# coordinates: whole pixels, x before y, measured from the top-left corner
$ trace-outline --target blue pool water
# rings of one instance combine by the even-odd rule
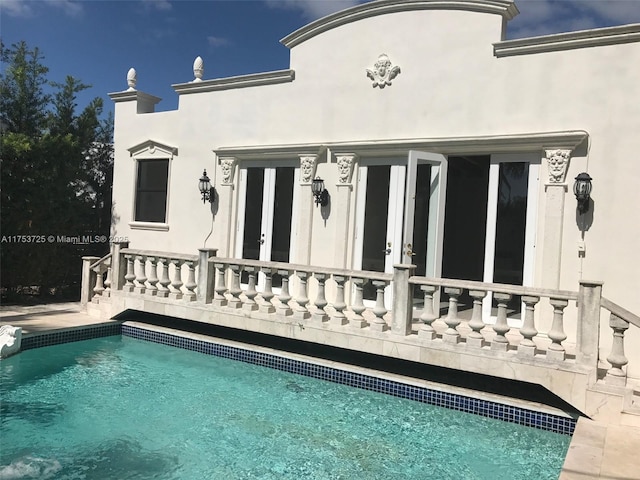
[[[0,479],[17,479],[279,479],[492,479],[557,479],[571,437],[258,366],[120,336],[115,336],[25,351],[0,363],[1,432],[0,437]]]

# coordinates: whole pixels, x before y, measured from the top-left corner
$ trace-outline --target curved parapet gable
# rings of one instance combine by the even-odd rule
[[[501,15],[506,21],[514,18],[519,12],[512,0],[380,0],[355,6],[324,17],[297,30],[279,41],[285,46],[291,48],[315,36],[339,26],[363,19],[391,13],[419,10],[460,10]]]

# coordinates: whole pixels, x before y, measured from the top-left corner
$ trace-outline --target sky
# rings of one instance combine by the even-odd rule
[[[193,62],[198,55],[204,59],[204,80],[289,68],[289,50],[278,42],[283,37],[312,21],[339,10],[363,3],[368,0],[34,0],[0,0],[0,37],[6,47],[23,39],[31,48],[38,47],[45,58],[43,62],[49,69],[49,80],[62,83],[68,74],[93,87],[78,96],[78,108],[82,108],[94,97],[104,97],[105,112],[114,109],[107,93],[127,90],[126,75],[130,67],[136,68],[138,79],[137,89],[162,98],[156,111],[177,109],[178,97],[170,85],[193,81]],[[508,23],[507,38],[511,39],[632,23],[640,23],[640,0],[515,0],[520,14]]]

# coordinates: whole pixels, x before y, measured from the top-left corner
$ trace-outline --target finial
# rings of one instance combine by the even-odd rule
[[[194,78],[193,82],[201,82],[204,72],[204,64],[202,59],[199,55],[195,60],[193,65],[193,69],[195,80]]]
[[[127,81],[128,87],[129,85],[128,91],[134,91],[137,83],[137,74],[135,69],[134,68],[130,68],[127,74]]]

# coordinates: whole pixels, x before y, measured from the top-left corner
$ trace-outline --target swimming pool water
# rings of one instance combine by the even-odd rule
[[[25,351],[0,362],[0,479],[255,479],[493,479],[557,479],[571,438],[567,436],[240,362],[125,337],[115,336]]]

